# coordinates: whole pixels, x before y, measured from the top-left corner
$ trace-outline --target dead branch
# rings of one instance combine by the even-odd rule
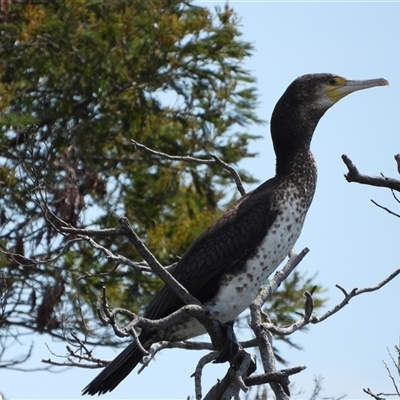
[[[197,364],[195,371],[190,377],[194,377],[195,383],[195,391],[196,399],[201,399],[202,397],[202,387],[201,382],[202,372],[205,366],[209,363],[213,361],[217,358],[219,353],[217,352],[212,352],[202,357],[201,357]],[[209,395],[212,390],[212,388],[209,393]]]
[[[277,372],[272,344],[272,336],[271,334],[261,320],[261,306],[253,302],[250,307],[251,319],[250,325],[257,338],[257,343],[259,348],[265,374],[266,373],[273,373]],[[289,380],[286,382],[281,382],[283,384],[271,383],[271,388],[275,394],[277,400],[285,400],[289,399]]]
[[[342,159],[348,168],[348,173],[344,175],[348,182],[354,182],[362,184],[379,187],[384,187],[400,192],[400,181],[392,178],[373,176],[371,176],[360,174],[357,168],[353,163],[346,155],[342,155]],[[399,164],[396,157],[400,159],[399,155],[395,156],[398,166]]]
[[[384,210],[390,214],[399,218],[400,218],[400,215],[392,211],[386,207],[383,206],[379,204],[375,201],[372,199],[371,198],[371,202],[378,207]]]
[[[338,285],[335,286],[342,291],[344,298],[341,302],[319,317],[313,313],[313,302],[312,295],[316,287],[309,293],[305,292],[306,301],[305,302],[305,311],[301,318],[290,325],[286,327],[279,327],[273,324],[268,316],[264,312],[263,317],[267,320],[263,324],[271,333],[281,335],[290,335],[296,331],[310,323],[315,324],[319,323],[332,316],[347,305],[351,299],[361,294],[376,291],[380,289],[400,274],[400,269],[398,269],[378,284],[377,285],[360,289],[355,288],[349,294],[345,289]]]
[[[397,164],[397,168],[400,175],[400,154],[396,154],[394,157]]]
[[[274,276],[271,280],[259,293],[253,303],[257,305],[260,309],[265,302],[268,297],[278,289],[281,284],[294,270],[297,266],[303,259],[309,251],[309,248],[304,248],[299,254],[291,253],[288,261],[284,267],[280,270],[276,272]]]
[[[396,391],[396,395],[400,397],[400,393],[395,380],[392,374],[391,373],[390,369],[387,364],[383,361],[383,365],[384,364],[390,379],[391,379],[393,385]]]
[[[125,230],[121,229],[121,227],[109,229],[94,230],[69,227],[61,227],[60,230],[65,233],[68,233],[78,237],[74,240],[83,240],[89,243],[89,245],[103,253],[107,259],[115,262],[116,264],[110,271],[98,274],[94,273],[87,273],[77,278],[79,280],[91,277],[101,277],[110,275],[121,265],[125,265],[140,272],[154,273],[153,269],[150,268],[146,262],[134,262],[127,258],[121,255],[117,255],[107,248],[101,245],[92,238],[92,236],[108,237],[109,236],[120,236],[125,235]],[[163,266],[164,269],[172,273],[177,263],[174,263],[168,266]]]
[[[373,394],[369,388],[365,389],[363,389],[364,392],[372,397],[376,400],[386,400],[385,398],[381,397],[380,397],[377,395]]]
[[[275,273],[274,277],[266,287],[262,289],[253,302],[250,307],[251,320],[250,325],[256,336],[257,342],[260,352],[265,374],[273,374],[277,372],[275,364],[275,358],[272,345],[272,336],[270,331],[267,327],[270,320],[261,309],[268,296],[275,292],[279,288],[280,284],[284,281],[302,260],[309,251],[306,247],[297,255],[291,252],[289,260],[281,270]],[[271,388],[275,394],[277,400],[285,400],[289,399],[289,379],[286,375],[286,380],[282,380],[277,383],[276,381],[270,384]],[[267,324],[263,323],[261,318],[266,316],[267,320]]]
[[[187,289],[176,280],[159,262],[155,257],[147,248],[131,227],[130,223],[126,217],[120,217],[119,222],[124,234],[151,268],[178,297],[184,304],[195,304],[201,306],[201,303],[193,296],[189,293]]]
[[[174,349],[197,350],[210,350],[213,352],[204,357],[209,357],[212,355],[211,361],[218,357],[219,351],[214,351],[214,347],[211,343],[203,342],[194,342],[188,341],[174,342],[162,341],[156,343],[152,345],[148,351],[148,355],[145,355],[142,360],[143,365],[138,371],[138,375],[142,372],[145,367],[147,367],[150,362],[154,357],[156,353],[164,349]],[[197,368],[196,371],[192,376],[194,376],[197,372]],[[201,378],[201,371],[200,376]]]
[[[376,291],[380,289],[392,280],[398,275],[400,274],[400,269],[398,269],[378,284],[377,285],[360,289],[354,288],[349,294],[342,288],[338,285],[336,285],[343,293],[345,297],[341,302],[330,310],[323,314],[322,316],[318,317],[314,315],[311,319],[311,323],[318,323],[323,321],[331,316],[340,310],[348,304],[351,299],[361,294],[366,293],[372,292]]]
[[[306,297],[305,304],[305,311],[301,318],[290,325],[286,327],[279,327],[273,324],[268,317],[267,322],[264,324],[269,331],[274,334],[285,336],[290,335],[312,322],[314,318],[313,311],[314,304],[313,303],[313,298],[312,296],[317,287],[315,285],[310,292],[305,291],[304,296]]]
[[[183,162],[200,164],[205,165],[218,165],[229,172],[232,176],[236,184],[238,190],[242,197],[246,194],[240,177],[237,171],[231,166],[223,161],[215,155],[211,155],[212,159],[202,159],[189,156],[174,156],[151,149],[131,139],[131,141],[136,148],[143,150],[155,156],[173,161],[178,161]]]
[[[100,318],[104,324],[109,324],[113,329],[116,336],[123,337],[131,336],[142,351],[143,355],[149,357],[145,359],[146,366],[156,352],[164,348],[177,348],[215,349],[211,344],[185,342],[166,344],[167,342],[155,345],[155,350],[150,351],[146,351],[140,343],[136,330],[138,328],[154,331],[166,329],[178,323],[191,317],[198,319],[204,326],[218,349],[223,347],[226,339],[217,320],[206,310],[202,306],[191,304],[183,307],[164,318],[156,320],[151,320],[137,315],[128,310],[120,308],[111,309],[108,307],[105,288],[103,288],[102,303],[102,307],[98,310]],[[94,359],[91,353],[83,344],[80,348],[86,355],[85,357],[77,356],[75,352],[68,351],[69,355],[74,358],[79,358],[79,361],[84,360],[94,362],[99,366],[105,366],[108,362],[104,360]],[[54,362],[50,359],[42,361],[43,362],[56,365],[70,366],[77,365],[77,362],[70,359],[65,363]],[[120,327],[117,321],[119,315],[125,316],[130,321],[125,327]],[[78,366],[85,365],[80,363]]]

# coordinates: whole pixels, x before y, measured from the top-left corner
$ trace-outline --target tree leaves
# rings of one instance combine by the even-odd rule
[[[186,250],[194,239],[219,213],[219,204],[232,180],[226,173],[217,167],[207,168],[167,162],[134,150],[130,137],[165,153],[206,157],[212,152],[233,164],[250,155],[246,146],[255,137],[239,129],[259,120],[253,110],[256,97],[251,76],[239,66],[243,59],[251,54],[251,45],[240,40],[234,15],[222,24],[219,16],[202,7],[194,7],[176,0],[104,2],[82,0],[47,3],[11,2],[0,24],[1,43],[0,48],[0,103],[2,136],[0,140],[0,189],[2,220],[0,235],[3,250],[12,254],[9,265],[1,269],[4,276],[19,284],[8,293],[16,309],[35,292],[35,305],[23,324],[34,330],[61,332],[61,312],[69,314],[68,326],[79,332],[82,328],[103,335],[96,318],[81,317],[95,308],[99,291],[105,283],[116,305],[136,310],[144,305],[160,282],[122,266],[109,276],[78,279],[86,274],[100,274],[114,269],[109,261],[82,241],[66,242],[57,229],[60,219],[76,227],[89,225],[95,228],[115,227],[117,216],[126,214],[163,263],[171,263]],[[99,243],[134,260],[141,260],[131,247],[117,238],[102,238]],[[60,280],[59,270],[66,288],[60,296],[49,296]],[[17,246],[23,237],[24,253],[20,255]],[[43,304],[51,304],[46,312]],[[37,125],[24,128],[33,122]]]

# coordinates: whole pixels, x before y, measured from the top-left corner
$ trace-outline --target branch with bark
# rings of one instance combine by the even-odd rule
[[[172,161],[176,161],[188,163],[192,163],[204,165],[217,165],[228,171],[233,178],[236,184],[237,189],[243,197],[246,193],[241,179],[237,171],[230,165],[225,162],[215,155],[211,154],[212,159],[204,159],[188,156],[175,156],[160,152],[149,148],[144,145],[137,142],[138,141],[130,140],[137,149],[143,150],[154,156]]]
[[[342,159],[347,167],[349,172],[344,176],[348,182],[354,182],[371,186],[384,187],[400,192],[400,181],[396,179],[386,177],[382,175],[381,177],[377,176],[373,176],[365,175],[360,173],[355,165],[347,155],[342,155]],[[394,156],[399,170],[400,160],[400,153]]]
[[[350,158],[345,155],[342,155],[342,159],[348,169],[348,173],[344,175],[346,179],[349,183],[353,182],[376,187],[382,187],[390,189],[394,198],[396,202],[400,204],[400,199],[396,196],[395,192],[400,192],[400,180],[386,177],[382,174],[379,176],[371,176],[360,173],[355,165]],[[383,206],[379,204],[375,201],[371,199],[371,202],[380,208],[384,210],[390,214],[400,218],[400,214],[394,212],[388,208]],[[398,171],[400,174],[400,154],[396,154],[394,158],[396,162]]]

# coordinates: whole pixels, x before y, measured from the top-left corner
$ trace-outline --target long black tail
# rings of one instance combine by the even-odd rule
[[[89,395],[104,394],[115,389],[118,385],[136,366],[141,360],[144,354],[140,351],[135,342],[133,342],[124,350],[107,366],[103,369],[101,373],[86,386],[82,391],[82,395],[89,394]]]

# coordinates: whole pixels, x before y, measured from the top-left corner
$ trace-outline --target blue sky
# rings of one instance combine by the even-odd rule
[[[349,290],[374,285],[399,267],[399,220],[373,205],[371,199],[400,212],[389,190],[347,183],[343,176],[346,170],[340,155],[347,154],[364,174],[399,177],[393,155],[400,152],[400,39],[399,30],[400,4],[393,2],[271,2],[231,1],[230,5],[242,18],[243,39],[252,42],[255,48],[254,56],[247,60],[246,66],[256,78],[260,98],[258,117],[268,121],[276,102],[291,81],[303,74],[315,72],[330,72],[353,79],[387,78],[391,87],[375,88],[355,93],[342,100],[326,113],[317,128],[311,148],[318,162],[319,181],[316,194],[296,249],[308,247],[312,250],[298,268],[310,275],[318,273],[317,282],[328,289],[327,310],[342,300],[342,294],[334,285],[338,284]],[[303,390],[296,398],[308,398],[313,386],[313,376],[324,376],[324,396],[338,396],[346,394],[348,399],[369,398],[361,389],[369,387],[373,392],[391,391],[391,383],[381,360],[391,363],[387,351],[400,342],[400,277],[379,291],[354,298],[344,310],[319,325],[311,326],[308,332],[295,334],[292,339],[303,347],[302,352],[278,343],[280,350],[291,366],[303,364],[308,368],[292,379],[296,392]],[[184,398],[195,393],[191,377],[200,353],[166,350],[140,375],[133,373],[113,392],[103,398],[108,399],[136,398]],[[0,390],[10,399],[79,398],[81,389],[97,374],[98,370],[71,369],[63,373],[24,373],[13,371],[1,371]],[[264,137],[251,146],[259,154],[257,158],[244,161],[240,167],[250,170],[261,182],[274,175],[274,156],[267,125],[250,127],[249,132]],[[33,357],[28,364],[30,368],[40,367],[40,359],[52,357],[45,343],[57,354],[64,354],[64,348],[44,337],[37,340]],[[204,390],[223,376],[226,366],[209,365],[205,371]],[[96,356],[112,358],[117,352],[98,348]],[[212,8],[217,4],[223,7],[225,2],[196,1],[200,5]],[[243,332],[243,338],[251,338],[251,330]]]

